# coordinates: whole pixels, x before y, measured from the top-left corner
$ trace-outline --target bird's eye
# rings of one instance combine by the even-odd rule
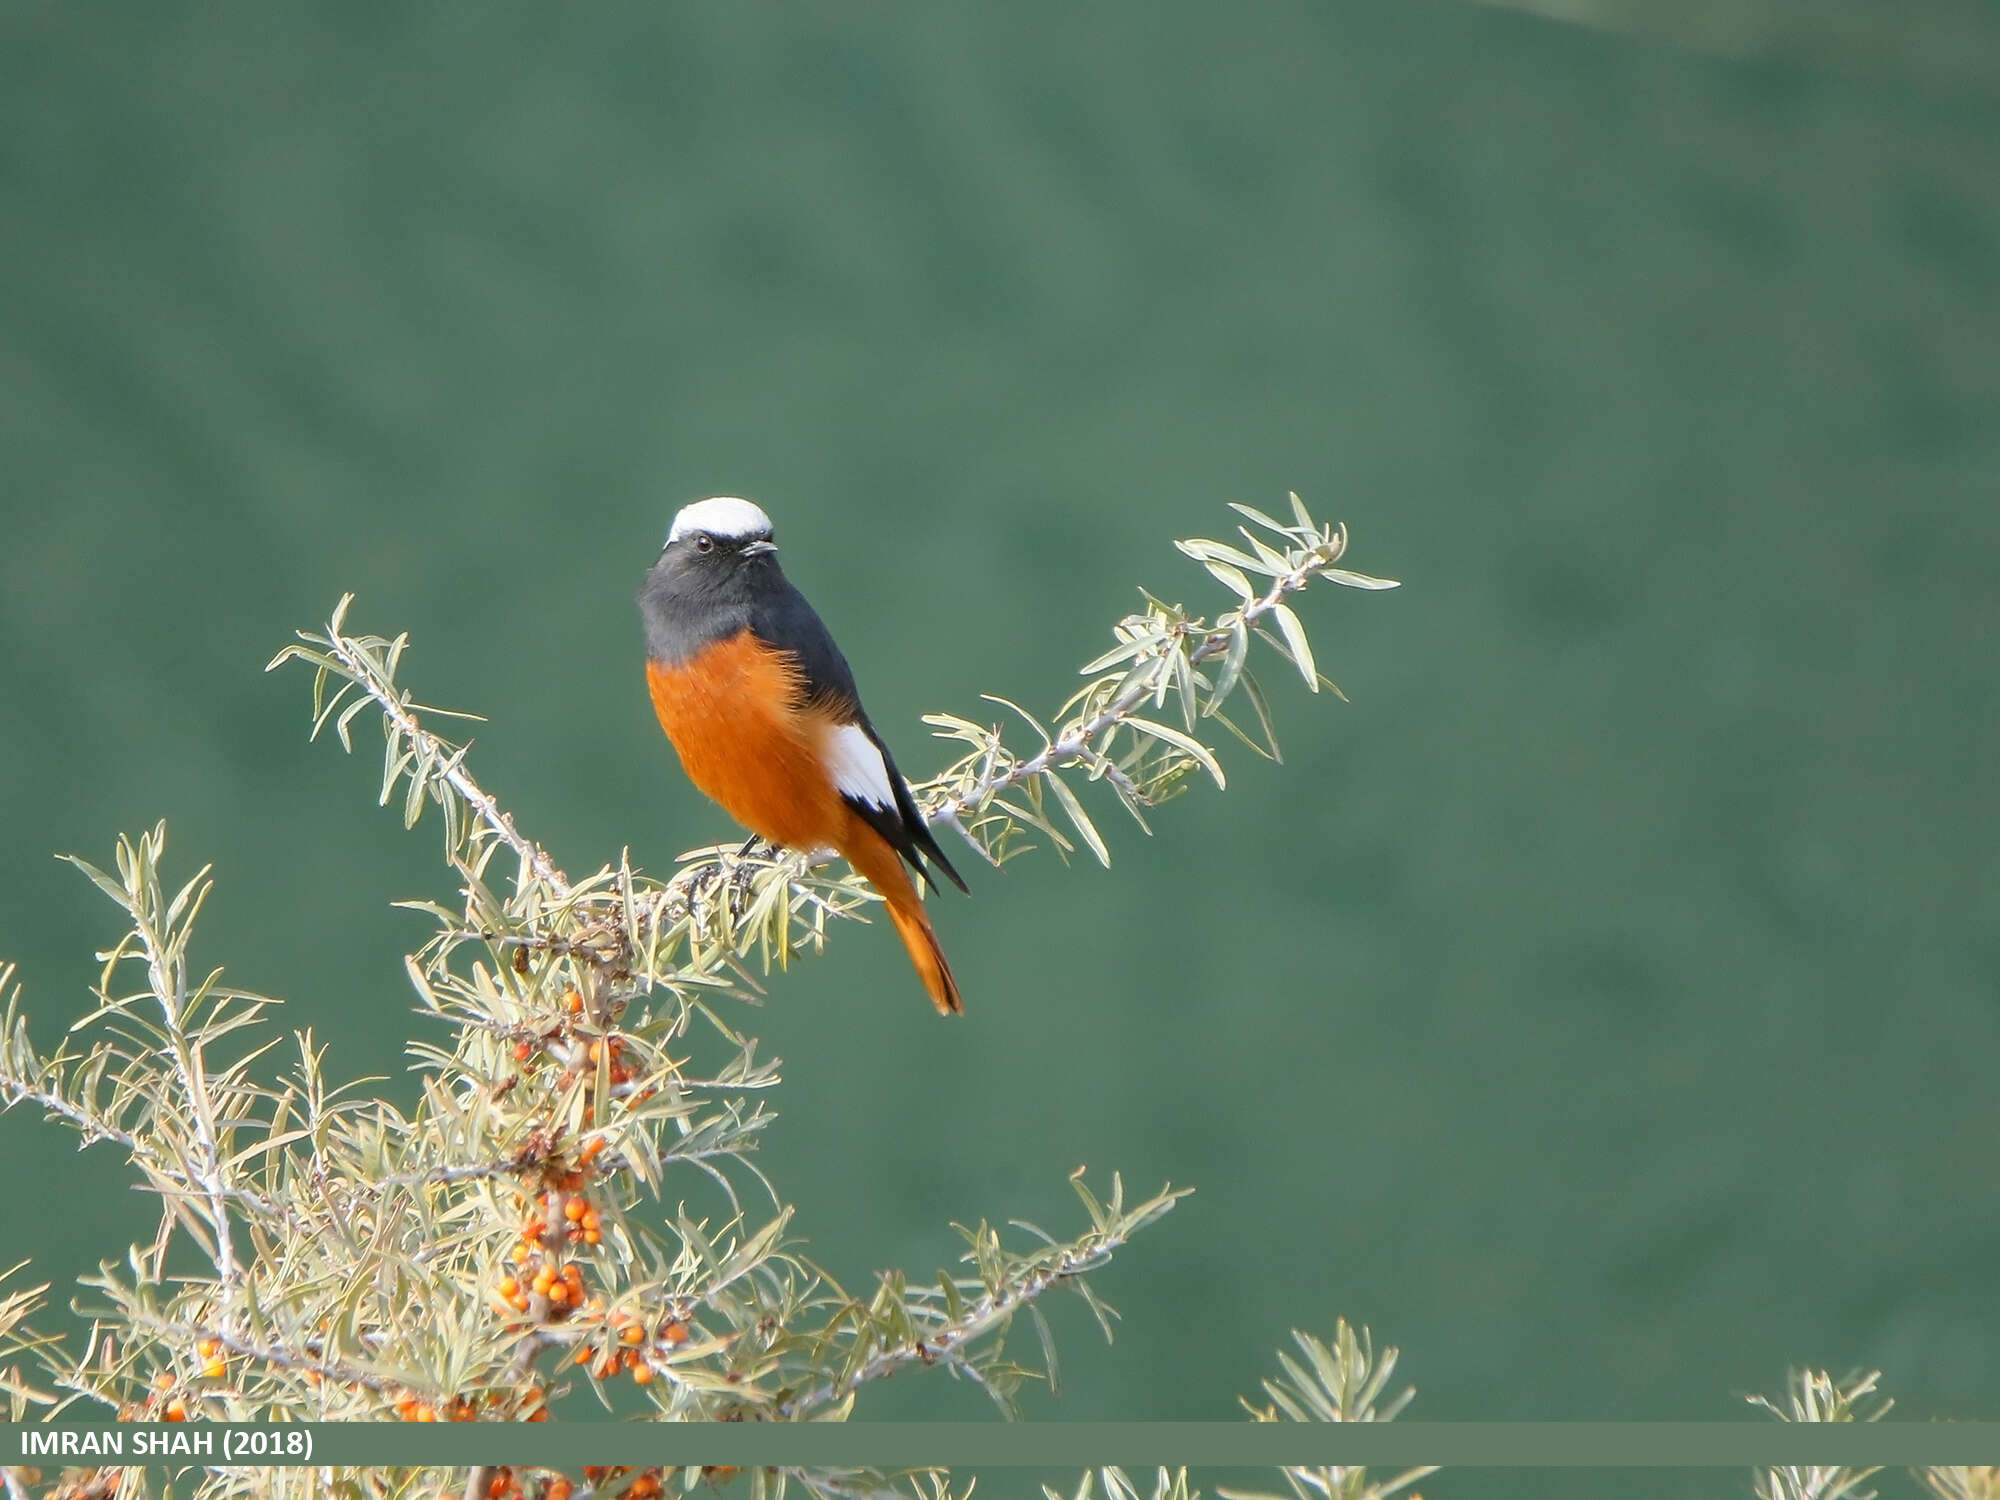
[[[705,553],[711,552],[715,545],[713,537],[706,533],[698,533],[695,538],[695,545],[698,551]]]

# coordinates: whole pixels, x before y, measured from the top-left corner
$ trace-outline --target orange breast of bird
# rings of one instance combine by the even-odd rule
[[[657,717],[694,784],[746,828],[772,842],[802,851],[849,844],[851,814],[821,759],[820,744],[828,729],[827,721],[804,705],[802,675],[793,658],[745,632],[704,647],[678,664],[648,663],[648,684]]]

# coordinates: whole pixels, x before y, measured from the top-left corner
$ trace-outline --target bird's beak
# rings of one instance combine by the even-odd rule
[[[741,555],[747,559],[773,554],[778,550],[774,542],[760,539],[748,542],[741,548]]]

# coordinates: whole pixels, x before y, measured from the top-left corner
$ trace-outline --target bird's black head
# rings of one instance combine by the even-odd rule
[[[651,658],[673,662],[708,643],[729,636],[747,624],[751,608],[761,594],[786,587],[777,562],[770,518],[759,506],[737,497],[716,497],[689,504],[677,512],[661,552],[638,593]]]

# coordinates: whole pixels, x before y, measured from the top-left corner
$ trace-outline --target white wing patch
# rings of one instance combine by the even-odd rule
[[[895,796],[883,756],[872,740],[857,724],[836,726],[823,742],[821,756],[841,795],[857,802],[887,809],[895,806]]]
[[[675,516],[667,540],[668,545],[688,534],[699,531],[727,539],[769,538],[773,530],[770,518],[759,506],[747,500],[734,497],[714,497],[685,505]]]

